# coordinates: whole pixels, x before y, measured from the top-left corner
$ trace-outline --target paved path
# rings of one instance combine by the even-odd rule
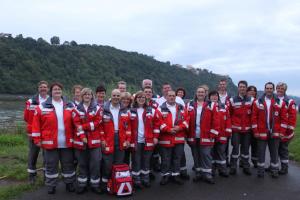
[[[175,185],[171,183],[165,186],[159,186],[159,174],[156,174],[157,178],[152,184],[152,188],[137,191],[133,196],[121,199],[165,200],[182,200],[186,199],[191,200],[220,200],[218,199],[227,200],[251,200],[300,200],[300,166],[294,163],[290,163],[289,174],[285,176],[281,176],[277,179],[272,179],[267,172],[264,179],[260,179],[256,177],[256,169],[252,169],[253,175],[249,177],[243,174],[241,168],[237,175],[228,178],[216,177],[216,185],[209,185],[203,182],[193,183],[192,180],[188,181],[182,186]],[[116,197],[107,194],[97,195],[90,192],[80,195],[73,193],[67,193],[65,190],[64,184],[60,183],[58,187],[55,195],[48,195],[46,186],[34,192],[26,193],[18,199],[23,200],[70,200],[68,199],[77,200],[97,200],[116,199]],[[188,166],[190,170],[192,163],[190,153],[188,150]],[[190,171],[191,177],[195,174]]]

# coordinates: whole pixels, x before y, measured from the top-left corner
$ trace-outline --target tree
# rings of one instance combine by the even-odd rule
[[[51,44],[54,45],[59,45],[60,44],[60,40],[58,36],[53,36],[50,40]]]
[[[37,42],[43,44],[48,44],[48,42],[42,38],[41,37],[37,39]]]
[[[70,43],[71,46],[77,46],[77,44],[73,39]]]

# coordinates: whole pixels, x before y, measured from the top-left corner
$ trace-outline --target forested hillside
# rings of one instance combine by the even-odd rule
[[[113,47],[97,45],[91,45],[85,44],[79,45],[74,41],[65,43],[61,45],[53,40],[51,44],[41,38],[37,40],[30,38],[24,38],[20,35],[14,38],[12,37],[0,37],[0,93],[19,94],[30,94],[36,92],[36,83],[41,80],[54,81],[59,81],[65,85],[66,89],[70,89],[75,84],[80,84],[94,88],[101,83],[111,87],[118,81],[122,80],[126,81],[132,90],[139,89],[142,80],[148,78],[154,80],[154,87],[155,91],[160,92],[160,87],[162,83],[167,82],[171,83],[174,88],[181,86],[187,89],[189,98],[199,84],[207,84],[211,88],[215,88],[217,81],[224,77],[215,74],[205,69],[198,71],[198,74],[184,68],[172,65],[168,62],[159,62],[152,57],[134,52],[128,52],[117,49]],[[234,91],[236,88],[229,77],[229,90]]]

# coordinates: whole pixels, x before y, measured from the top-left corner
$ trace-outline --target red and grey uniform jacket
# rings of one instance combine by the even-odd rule
[[[87,138],[87,147],[90,148],[97,148],[101,146],[101,136],[100,132],[102,131],[102,112],[101,107],[97,106],[96,102],[92,102],[86,111],[83,105],[83,103],[79,103],[75,109],[74,110],[72,115],[73,117],[73,121],[75,125],[74,142],[74,148],[78,149],[82,149],[86,148],[85,144],[83,143],[83,139]]]
[[[52,103],[52,98],[50,97],[44,102],[38,106],[34,114],[32,125],[32,137],[36,145],[40,143],[42,148],[47,149],[54,149],[58,148],[58,125],[56,113],[55,108]],[[63,98],[63,113],[65,132],[66,143],[66,147],[69,148],[73,147],[73,131],[74,133],[73,127],[72,114],[74,107],[73,103],[67,102],[65,98]]]
[[[157,109],[159,105],[158,106],[158,102],[157,104],[154,100],[151,99],[148,103],[148,105],[155,109]]]
[[[297,121],[297,113],[296,104],[294,100],[292,99],[290,99],[286,96],[285,96],[283,101],[284,101],[286,106],[288,119],[287,120],[287,129],[285,133],[280,136],[281,137],[281,141],[284,142],[290,141],[294,136],[295,133],[294,133]]]
[[[231,121],[229,107],[229,106],[220,102],[219,101],[218,108],[219,113],[218,113],[220,121],[219,132],[218,136],[216,137],[216,141],[220,143],[225,144],[228,142],[228,138],[231,136],[232,132],[231,126],[232,128]]]
[[[217,104],[213,102],[208,101],[203,103],[201,115],[200,120],[200,142],[198,145],[214,146],[215,138],[219,137],[218,136],[220,127],[220,121]],[[190,145],[196,144],[196,131],[197,109],[197,101],[193,100],[188,103],[187,108],[189,119],[189,127],[187,135],[187,140]]]
[[[145,143],[144,150],[153,150],[154,148],[154,144],[153,139],[159,137],[160,130],[159,129],[160,124],[159,117],[156,110],[149,106],[145,108],[144,109],[143,115],[144,129],[144,133]],[[130,111],[131,123],[131,130],[132,134],[131,141],[131,147],[133,151],[135,151],[137,147],[138,137],[138,131],[139,121],[138,117],[137,110],[136,108],[132,108]]]
[[[110,101],[105,103],[104,107],[102,120],[103,124],[103,131],[100,133],[103,135],[103,139],[106,143],[106,147],[101,151],[106,154],[110,154],[114,153],[114,137],[115,133],[113,117],[112,113],[110,111],[110,107],[111,103]],[[126,140],[129,144],[131,140],[131,130],[130,117],[130,113],[128,109],[123,107],[122,108],[120,104],[120,108],[118,120],[118,125],[119,131],[118,129],[119,141],[119,146],[120,150],[124,150]]]
[[[39,105],[39,96],[38,94],[34,96],[33,97],[26,101],[26,106],[24,110],[24,120],[26,123],[27,124],[26,129],[27,133],[30,138],[32,137],[32,123],[34,115],[36,109]]]
[[[252,123],[252,127],[253,133],[255,137],[262,140],[266,140],[270,138],[280,138],[280,136],[286,134],[287,126],[287,111],[286,107],[285,102],[274,96],[271,100],[270,110],[269,125],[269,129],[267,120],[268,112],[267,105],[265,101],[265,95],[262,96],[262,97],[256,100],[253,106]]]
[[[236,97],[231,97],[229,101],[230,108],[230,112],[232,127],[232,132],[235,133],[247,133],[252,130],[251,129],[251,122],[252,106],[255,98],[246,96],[243,98],[239,96],[234,96]]]
[[[186,131],[188,128],[188,119],[186,111],[182,105],[176,103],[176,114],[175,121],[173,127],[172,115],[171,111],[168,108],[166,102],[164,102],[158,109],[158,116],[160,120],[160,130],[159,141],[159,145],[165,147],[172,147],[177,144],[183,144],[185,143]],[[179,131],[175,134],[171,133],[171,128],[175,127],[174,126],[180,126],[180,131]]]

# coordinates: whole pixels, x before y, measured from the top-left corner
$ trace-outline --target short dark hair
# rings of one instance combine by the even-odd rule
[[[52,92],[52,90],[54,86],[58,86],[59,87],[63,90],[63,85],[61,83],[57,82],[53,82],[50,87],[50,95]]]
[[[212,95],[217,95],[218,97],[218,101],[220,99],[219,94],[216,90],[212,90],[214,91],[209,92],[208,96],[209,100]]]
[[[185,97],[186,93],[185,89],[182,87],[180,87],[176,89],[175,95],[177,96],[177,95],[179,91],[183,91],[183,99]]]
[[[83,86],[79,85],[74,85],[72,89],[72,94],[74,94],[76,89],[80,89],[80,92],[83,88]]]
[[[242,80],[238,82],[238,86],[241,84],[246,85],[244,86],[248,87],[248,85],[247,81],[243,80]]]
[[[153,92],[153,88],[149,86],[147,86],[143,88],[143,92],[145,89],[151,89],[152,93]]]
[[[227,79],[223,78],[219,80],[219,84],[221,82],[227,82]]]
[[[252,90],[254,90],[257,94],[257,88],[255,86],[251,85],[252,86],[248,86],[247,91],[248,92]]]
[[[105,92],[106,94],[106,89],[103,85],[99,85],[96,89],[96,93],[101,92]]]
[[[273,89],[275,89],[275,84],[272,82],[267,82],[265,85],[265,90],[267,85],[272,85]]]

